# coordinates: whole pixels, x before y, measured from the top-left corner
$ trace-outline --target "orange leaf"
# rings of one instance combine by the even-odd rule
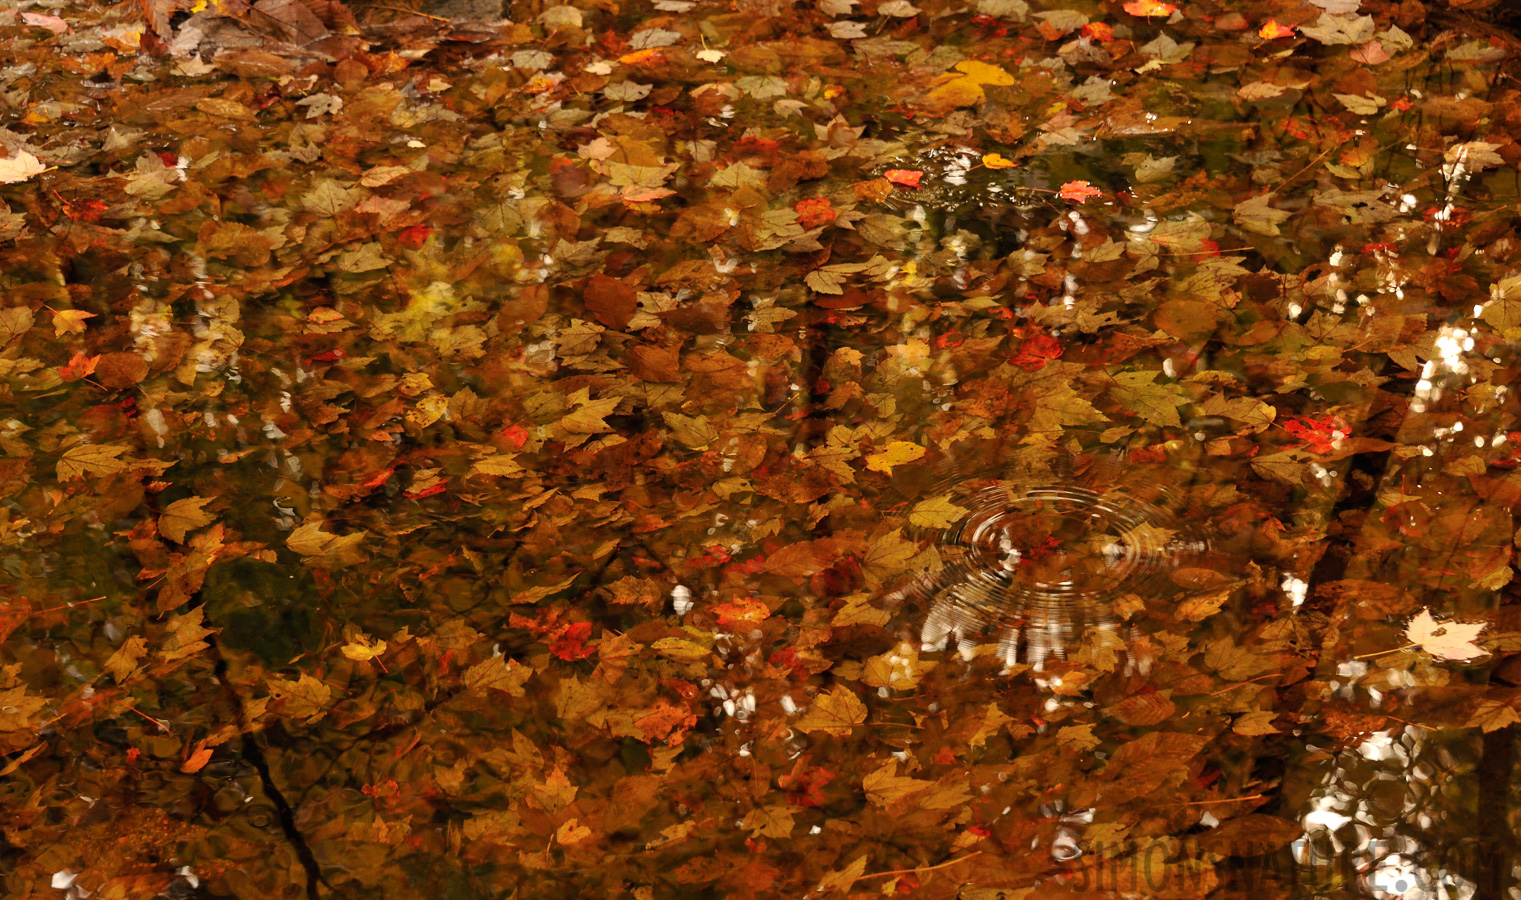
[[[1064,183],[1057,195],[1064,199],[1076,202],[1084,202],[1091,198],[1101,196],[1103,192],[1091,186],[1086,180],[1082,180]]]
[[[1293,26],[1285,26],[1278,23],[1274,19],[1270,19],[1259,29],[1259,34],[1262,38],[1271,40],[1276,38],[1289,37],[1293,36],[1295,32]]]
[[[892,169],[885,172],[883,177],[888,181],[896,185],[916,189],[920,187],[920,181],[923,175],[921,170]]]
[[[1177,10],[1175,5],[1157,0],[1131,0],[1123,4],[1123,9],[1132,15],[1145,17],[1158,16],[1169,16]]]
[[[213,748],[200,745],[179,768],[182,773],[192,774],[198,772],[210,761],[214,752]]]
[[[1083,26],[1081,32],[1082,36],[1104,43],[1109,43],[1115,39],[1112,28],[1109,24],[1100,22],[1091,22]]]
[[[993,169],[1003,169],[1015,166],[1014,162],[1003,157],[999,154],[995,153],[990,153],[983,156],[981,162],[986,168]]]
[[[721,626],[738,623],[747,624],[759,622],[770,616],[770,609],[762,602],[750,597],[742,597],[715,606],[712,610]]]
[[[662,59],[662,54],[660,50],[655,48],[650,48],[633,52],[622,56],[618,60],[621,64],[634,65],[642,63],[655,62]]]

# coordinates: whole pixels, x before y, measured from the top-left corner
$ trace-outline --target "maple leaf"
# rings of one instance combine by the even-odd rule
[[[799,200],[793,207],[803,228],[809,230],[835,221],[838,215],[828,198],[813,197]]]
[[[174,542],[183,544],[188,532],[209,524],[214,520],[213,516],[202,509],[212,499],[195,496],[176,501],[164,509],[159,518],[159,532]]]
[[[1049,362],[1062,356],[1063,350],[1058,340],[1050,335],[1038,334],[1024,341],[1012,361],[1014,365],[1029,371],[1036,371],[1045,367]]]
[[[1278,225],[1289,219],[1289,213],[1271,208],[1269,204],[1269,194],[1261,194],[1234,205],[1234,218],[1237,224],[1247,231],[1266,236],[1275,236],[1281,234]]]
[[[920,170],[896,169],[891,169],[882,174],[884,178],[891,183],[902,187],[918,189],[924,173]]]
[[[1170,16],[1177,10],[1175,5],[1157,0],[1130,0],[1123,4],[1124,11],[1132,15],[1141,17],[1164,16]]]
[[[1058,196],[1064,199],[1075,202],[1084,202],[1091,198],[1102,196],[1102,191],[1092,186],[1085,179],[1064,183],[1058,192]]]
[[[368,661],[373,660],[384,654],[387,648],[387,641],[372,641],[367,635],[359,634],[355,639],[341,648],[341,652],[346,658],[356,661]]]
[[[1293,26],[1285,26],[1280,24],[1273,19],[1268,19],[1259,30],[1259,36],[1269,40],[1286,37],[1291,37],[1295,34],[1295,30]]]
[[[306,673],[301,673],[296,680],[272,677],[267,680],[271,700],[281,703],[284,714],[310,724],[325,716],[332,699],[332,689],[322,681]]]
[[[466,690],[472,692],[485,693],[489,690],[499,690],[517,698],[525,695],[522,685],[535,673],[533,669],[501,656],[494,656],[472,666],[462,674],[461,681]]]
[[[1432,616],[1428,609],[1424,609],[1408,623],[1405,635],[1407,640],[1436,658],[1453,661],[1466,661],[1489,653],[1472,642],[1485,628],[1487,623],[1475,623],[1437,622]]]
[[[128,448],[124,445],[114,444],[110,445],[80,444],[66,450],[55,466],[58,480],[63,481],[78,479],[90,475],[104,476],[127,470],[128,462],[119,458]]]
[[[926,452],[925,448],[912,442],[896,441],[888,444],[882,452],[870,454],[865,457],[867,468],[872,471],[876,471],[891,475],[893,467],[922,458]]]
[[[1007,159],[997,153],[990,153],[982,156],[981,162],[984,167],[991,169],[1003,169],[1015,167],[1015,162]]]
[[[83,333],[86,329],[85,320],[96,317],[96,314],[82,310],[75,309],[55,310],[52,322],[55,332],[55,336],[60,338],[69,333]]]
[[[1486,699],[1481,701],[1466,723],[1467,727],[1480,727],[1486,734],[1521,722],[1521,716],[1511,703],[1502,700]]]
[[[737,624],[746,625],[757,623],[769,617],[770,609],[764,602],[750,597],[742,597],[717,605],[710,611],[716,616],[718,624],[725,626]]]
[[[819,731],[838,737],[848,737],[855,726],[865,723],[867,715],[866,706],[848,686],[839,686],[833,690],[817,696],[796,724],[798,730],[808,733]]]
[[[909,519],[912,524],[922,527],[937,528],[946,528],[967,515],[971,511],[966,508],[958,506],[950,500],[948,495],[942,495],[917,503],[910,514]]]
[[[7,159],[0,158],[0,184],[8,184],[17,183],[28,180],[38,174],[47,171],[48,167],[27,151],[19,151],[15,156]]]
[[[287,547],[311,561],[329,565],[352,565],[360,560],[359,545],[366,537],[366,532],[358,531],[342,536],[323,531],[321,522],[306,522],[291,532],[286,542]]]
[[[596,652],[596,647],[586,647],[585,642],[591,633],[592,627],[591,622],[575,622],[567,625],[556,632],[550,649],[553,655],[563,660],[573,661],[589,657]]]

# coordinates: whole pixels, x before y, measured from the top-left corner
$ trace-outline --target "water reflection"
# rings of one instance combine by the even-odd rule
[[[1118,461],[1097,466],[1083,477],[1045,485],[1014,479],[974,479],[953,485],[947,496],[967,514],[931,537],[940,564],[893,590],[885,601],[889,609],[905,608],[923,616],[919,636],[924,651],[940,651],[952,646],[969,661],[984,638],[996,641],[997,655],[1008,670],[1021,661],[1040,672],[1050,658],[1062,658],[1089,630],[1112,633],[1118,625],[1112,604],[1121,598],[1144,604],[1149,597],[1174,590],[1166,576],[1209,551],[1208,538],[1183,525],[1174,509],[1176,493],[1158,484],[1120,483]]]

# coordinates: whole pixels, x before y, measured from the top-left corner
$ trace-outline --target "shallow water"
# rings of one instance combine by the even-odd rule
[[[0,784],[4,893],[20,897],[555,897],[1044,896],[1500,898],[1516,888],[1515,744],[1521,643],[1513,582],[1521,284],[1518,278],[1515,38],[1491,20],[1432,4],[1196,5],[1138,15],[1117,3],[723,5],[666,0],[622,6],[510,7],[507,22],[451,25],[370,6],[269,22],[219,6],[175,15],[157,45],[129,10],[43,9],[0,18],[5,161],[27,151],[51,168],[0,186],[0,452],[7,501],[0,513]]]

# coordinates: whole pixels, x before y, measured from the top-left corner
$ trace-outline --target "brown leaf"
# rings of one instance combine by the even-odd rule
[[[1126,698],[1111,708],[1111,712],[1123,722],[1129,725],[1144,726],[1156,725],[1164,721],[1174,713],[1176,706],[1169,698],[1153,691],[1134,695]]]
[[[840,686],[815,698],[805,714],[795,723],[798,730],[809,733],[820,731],[839,737],[848,737],[855,726],[864,723],[867,716],[867,708],[849,687]]]
[[[675,346],[639,345],[630,349],[628,361],[631,374],[644,381],[655,383],[679,383],[681,379],[679,368],[679,348]]]
[[[633,316],[637,308],[637,293],[633,287],[618,279],[602,274],[597,274],[589,278],[583,292],[583,300],[588,311],[603,325],[620,331],[624,329]]]
[[[534,673],[533,669],[501,656],[496,655],[472,666],[463,673],[461,680],[467,691],[485,693],[493,689],[505,692],[510,696],[520,697],[526,694],[522,686]]]

